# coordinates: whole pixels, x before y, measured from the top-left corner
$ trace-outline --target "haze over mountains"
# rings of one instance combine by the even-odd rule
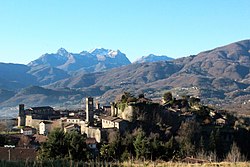
[[[128,91],[136,94],[143,93],[152,98],[159,98],[165,91],[170,90],[177,95],[192,95],[199,96],[203,101],[207,103],[223,105],[233,103],[248,106],[250,97],[250,40],[244,40],[187,57],[180,58],[175,60],[163,61],[152,55],[142,59],[132,64],[125,55],[118,50],[114,51],[105,49],[98,49],[88,52],[85,51],[78,54],[68,52],[64,49],[59,49],[57,53],[53,54],[46,54],[26,65],[10,64],[0,63],[0,89],[0,107],[11,107],[16,106],[20,103],[24,103],[30,106],[36,105],[51,105],[59,107],[81,106],[82,98],[88,96],[94,96],[104,104],[113,100],[116,96],[124,91]]]

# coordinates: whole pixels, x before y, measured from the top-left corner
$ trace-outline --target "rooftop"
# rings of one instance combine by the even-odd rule
[[[41,107],[34,107],[28,108],[31,110],[53,110],[53,108],[49,106],[43,106]]]
[[[96,144],[97,142],[95,138],[87,138],[86,140],[86,144]]]
[[[0,147],[0,160],[9,160],[9,157],[11,161],[24,160],[34,160],[36,159],[36,155],[37,155],[36,149],[30,148],[24,148],[16,147],[14,148]]]

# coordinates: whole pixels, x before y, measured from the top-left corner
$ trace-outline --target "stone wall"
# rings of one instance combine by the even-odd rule
[[[81,127],[81,133],[84,134],[84,133],[86,134],[88,138],[95,138],[97,142],[99,142],[100,144],[102,135],[101,133],[101,130],[99,128],[93,127],[88,127],[82,124]]]

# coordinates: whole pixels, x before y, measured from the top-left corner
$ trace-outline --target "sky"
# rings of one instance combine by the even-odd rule
[[[132,62],[139,58],[150,54],[165,55],[176,58],[197,54],[202,51],[208,50],[234,42],[246,39],[250,39],[250,0],[122,0],[38,0],[34,1],[30,0],[0,0],[0,62],[26,64],[46,53],[54,53],[61,47],[72,53],[78,53],[84,50],[88,51],[95,48],[104,48],[116,50],[118,49],[125,54]]]

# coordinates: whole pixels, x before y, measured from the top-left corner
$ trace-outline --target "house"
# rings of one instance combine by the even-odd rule
[[[71,124],[73,123],[69,124],[64,127],[64,131],[65,133],[69,132],[74,131],[80,132],[81,131],[81,127],[77,124]]]
[[[103,130],[99,127],[84,126],[86,125],[84,121],[83,122],[81,126],[81,134],[86,134],[88,138],[95,138],[98,143],[100,143],[103,135]]]
[[[29,126],[34,128],[39,129],[39,123],[44,120],[50,120],[59,119],[60,117],[60,112],[56,111],[51,107],[49,106],[37,107],[33,107],[26,109],[24,108],[24,104],[20,104],[19,107],[18,122],[18,126]]]
[[[81,119],[79,118],[81,117],[71,116],[73,117],[68,117],[66,121],[67,123],[80,124]]]
[[[43,135],[47,135],[51,130],[51,128],[52,122],[47,121],[43,121],[39,123],[39,134]]]
[[[222,118],[218,118],[217,120],[216,118],[216,122],[215,120],[216,125],[225,125],[226,123],[226,119]]]
[[[28,126],[27,126],[23,128],[21,128],[21,134],[26,135],[34,135],[36,133],[36,129]]]
[[[106,117],[102,117],[102,128],[116,128],[120,130],[120,131],[124,131],[124,129],[125,129],[127,125],[127,121],[124,120],[120,118],[116,117],[108,116],[104,116]]]

